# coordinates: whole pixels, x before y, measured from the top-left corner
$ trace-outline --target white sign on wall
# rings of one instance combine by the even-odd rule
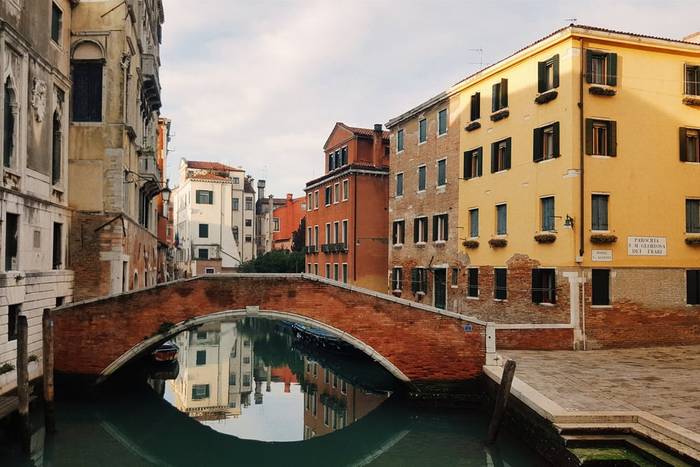
[[[667,252],[666,237],[628,237],[628,256],[666,256]]]
[[[592,261],[597,262],[608,262],[613,261],[613,254],[612,250],[592,250]]]

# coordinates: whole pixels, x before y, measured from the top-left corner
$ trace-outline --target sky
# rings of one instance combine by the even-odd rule
[[[164,34],[161,50],[162,115],[173,120],[168,169],[172,187],[177,184],[177,168],[181,159],[217,161],[244,168],[253,178],[267,180],[266,194],[282,197],[287,193],[302,195],[305,182],[323,174],[323,145],[336,121],[369,128],[405,112],[477,70],[572,22],[656,36],[680,38],[700,29],[700,3],[696,0],[532,0],[528,1],[412,0],[395,1],[383,0],[164,0],[165,14]]]

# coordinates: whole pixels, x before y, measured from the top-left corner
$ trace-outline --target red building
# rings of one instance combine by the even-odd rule
[[[293,194],[287,194],[286,200],[284,205],[274,209],[273,214],[273,249],[286,250],[292,250],[293,234],[299,227],[301,221],[304,217],[306,209],[306,197],[293,198]]]
[[[383,131],[381,123],[370,129],[351,127],[339,122],[334,127],[324,146],[325,175],[306,183],[306,270],[310,273],[380,291],[386,291],[388,252],[388,204],[389,132]]]

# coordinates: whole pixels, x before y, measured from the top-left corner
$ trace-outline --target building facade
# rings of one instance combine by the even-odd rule
[[[324,146],[324,175],[307,183],[305,190],[306,196],[306,272],[380,291],[386,290],[388,240],[386,226],[388,222],[387,207],[388,194],[389,150],[388,132],[382,131],[382,125],[375,125],[374,129],[351,127],[337,122]]]
[[[28,352],[30,356],[29,378],[39,377],[42,347],[41,320],[43,310],[71,301],[73,294],[73,274],[66,260],[66,246],[71,216],[68,206],[68,144],[69,108],[71,97],[69,58],[72,2],[65,0],[28,2],[13,0],[0,2],[0,129],[0,145],[3,161],[1,168],[0,199],[0,395],[16,387],[17,316],[27,316],[29,327]]]
[[[461,304],[447,307],[497,323],[498,328],[574,328],[574,346],[581,348],[692,343],[700,342],[697,314],[700,284],[700,201],[698,131],[700,44],[682,40],[661,39],[582,26],[569,26],[460,82],[443,93],[451,108],[461,109],[453,117],[459,137],[459,171],[452,179],[459,187],[457,198],[458,257],[465,259],[456,282],[456,296],[461,296]],[[392,120],[392,148],[398,144],[399,132],[409,116]],[[406,139],[406,145],[420,144]]]
[[[281,198],[274,198],[274,195],[265,196],[266,180],[258,180],[257,185],[256,217],[255,220],[255,256],[258,257],[263,255],[273,249],[273,235],[275,227],[272,212],[277,208],[285,205],[285,199]]]
[[[176,272],[177,277],[189,277],[206,273],[217,273],[234,270],[242,263],[253,258],[254,210],[254,194],[249,194],[245,187],[251,183],[244,170],[215,162],[191,161],[183,159],[180,165],[180,182],[174,191],[175,213]]]
[[[170,197],[171,193],[168,191],[166,196],[163,191],[155,196],[157,223],[158,255],[158,271],[157,282],[163,282],[175,279],[174,270],[174,236],[173,213],[172,205],[170,201]],[[170,134],[171,120],[160,117],[158,123],[156,157],[156,163],[161,176],[161,183],[167,187],[170,181],[166,178],[167,170],[168,147],[170,140]]]
[[[272,217],[272,248],[278,250],[292,250],[294,241],[294,234],[301,228],[301,234],[305,234],[305,226],[302,222],[305,216],[306,208],[306,197],[293,198],[293,194],[289,193],[285,200],[285,204],[276,208],[273,212]]]
[[[152,286],[158,281],[157,204],[154,197],[164,188],[163,175],[156,161],[158,121],[160,108],[159,51],[164,19],[163,5],[160,0],[135,1],[98,0],[87,2],[75,2],[72,17],[72,34],[68,42],[72,71],[72,96],[70,117],[69,204],[73,210],[69,253],[70,263],[76,274],[74,293],[76,299],[84,299]]]

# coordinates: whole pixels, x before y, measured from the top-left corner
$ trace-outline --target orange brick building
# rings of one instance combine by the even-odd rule
[[[273,214],[273,248],[283,250],[292,250],[293,234],[299,227],[301,221],[304,217],[306,209],[306,197],[293,198],[293,194],[287,194],[286,200],[284,205],[274,209]]]
[[[386,291],[388,255],[388,211],[389,133],[383,130],[381,125],[375,125],[374,129],[356,128],[337,122],[324,146],[324,175],[306,183],[306,270],[310,273],[380,291]]]

